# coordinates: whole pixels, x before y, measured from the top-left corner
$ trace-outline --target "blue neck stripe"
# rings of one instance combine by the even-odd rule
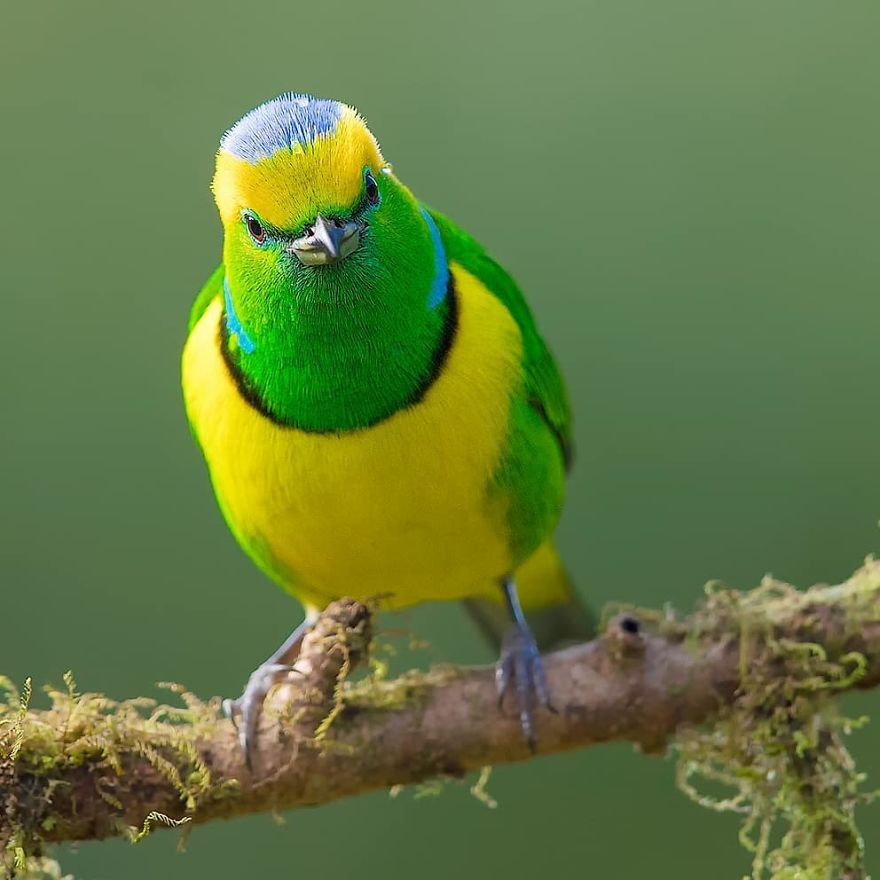
[[[246,332],[235,310],[229,286],[228,279],[224,276],[223,286],[226,318],[226,324],[228,331],[236,337],[240,348],[246,354],[250,354],[255,350],[256,346],[254,342]]]
[[[439,231],[435,222],[426,209],[422,206],[421,210],[429,229],[434,247],[434,257],[435,271],[429,296],[428,303],[430,309],[435,309],[445,300],[449,279],[449,269],[446,254]]]

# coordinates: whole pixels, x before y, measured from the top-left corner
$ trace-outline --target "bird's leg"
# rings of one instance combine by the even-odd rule
[[[291,669],[299,654],[303,639],[312,627],[318,615],[317,609],[307,609],[305,618],[301,624],[296,627],[277,650],[251,674],[242,694],[237,700],[226,699],[222,702],[223,710],[237,728],[240,742],[248,768],[252,769],[251,760],[255,734],[265,698],[275,684],[279,683]]]
[[[543,665],[538,646],[521,607],[513,577],[507,577],[502,582],[506,603],[514,625],[503,640],[500,660],[496,668],[496,681],[500,708],[512,684],[515,692],[521,727],[530,750],[534,753],[536,746],[533,712],[536,700],[543,706],[551,711],[557,711],[552,706]]]

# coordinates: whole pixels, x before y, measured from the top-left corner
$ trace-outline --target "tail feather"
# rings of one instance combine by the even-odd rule
[[[544,651],[588,640],[596,633],[596,619],[586,604],[575,592],[570,579],[552,544],[546,543],[515,572],[518,595],[540,649]],[[510,629],[511,623],[500,588],[494,593],[488,593],[481,597],[465,600],[465,607],[488,642],[498,650],[506,632]]]

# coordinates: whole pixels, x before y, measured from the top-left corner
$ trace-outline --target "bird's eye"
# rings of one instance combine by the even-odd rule
[[[265,229],[257,218],[251,214],[246,214],[244,218],[247,229],[254,242],[259,245],[265,243],[267,236]]]
[[[377,204],[379,200],[379,191],[378,186],[374,178],[370,172],[367,172],[365,176],[365,192],[368,202],[373,205]]]

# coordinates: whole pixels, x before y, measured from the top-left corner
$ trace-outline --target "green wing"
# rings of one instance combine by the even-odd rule
[[[188,332],[191,332],[210,304],[218,294],[222,292],[224,272],[224,267],[222,262],[210,276],[199,292],[190,311],[188,327]]]
[[[568,394],[561,374],[553,357],[539,333],[530,309],[519,287],[506,271],[486,253],[482,246],[445,216],[430,209],[431,215],[437,225],[449,259],[458,263],[482,282],[490,292],[504,304],[519,327],[523,340],[526,389],[529,403],[553,431],[559,443],[566,466],[570,467],[573,458],[571,409]]]

